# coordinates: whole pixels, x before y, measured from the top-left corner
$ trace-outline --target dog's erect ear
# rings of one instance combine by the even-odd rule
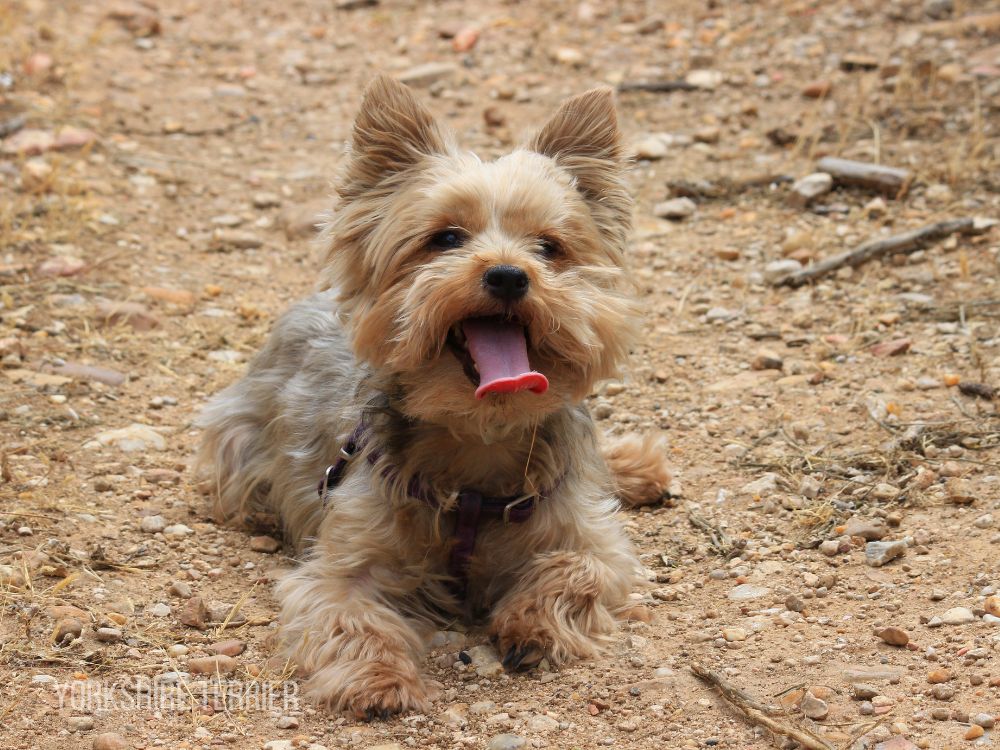
[[[531,142],[532,150],[550,157],[574,174],[583,193],[589,197],[598,197],[607,186],[609,168],[617,172],[623,159],[623,149],[617,119],[612,89],[605,87],[591,90],[565,101]]]
[[[632,201],[623,180],[625,161],[625,153],[618,125],[612,90],[604,86],[566,100],[531,142],[530,149],[549,157],[574,176],[577,188],[587,201],[592,215],[599,229],[619,252],[623,252],[631,222]]]
[[[416,98],[407,86],[381,73],[366,87],[359,113],[354,123],[350,159],[345,187],[357,189],[374,186],[387,176],[405,171],[430,154],[446,152],[448,145],[448,139],[432,115]]]

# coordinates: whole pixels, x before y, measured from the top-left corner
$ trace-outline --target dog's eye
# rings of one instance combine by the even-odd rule
[[[556,241],[550,238],[542,237],[539,241],[539,248],[541,252],[545,257],[550,258],[560,255],[562,251],[560,244]]]
[[[448,229],[436,233],[430,238],[429,245],[432,248],[445,250],[450,249],[455,249],[463,246],[466,240],[466,235],[458,229]]]

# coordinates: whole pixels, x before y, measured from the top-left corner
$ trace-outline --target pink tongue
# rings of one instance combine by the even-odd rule
[[[491,318],[468,319],[462,324],[469,351],[479,370],[480,384],[476,391],[476,397],[481,400],[488,393],[510,393],[527,390],[540,394],[548,389],[548,381],[544,375],[530,369],[526,341],[523,326]]]

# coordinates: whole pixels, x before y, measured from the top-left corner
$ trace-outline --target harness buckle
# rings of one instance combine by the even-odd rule
[[[533,493],[529,493],[516,498],[505,506],[503,511],[502,518],[504,526],[510,526],[510,515],[512,511],[520,505],[530,500],[533,506],[537,498],[537,495]]]

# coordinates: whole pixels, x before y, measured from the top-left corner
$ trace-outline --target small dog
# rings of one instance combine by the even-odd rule
[[[618,496],[631,505],[661,498],[669,481],[662,444],[657,439],[631,437],[601,452],[584,400],[598,381],[617,375],[636,333],[636,300],[623,264],[633,205],[622,179],[626,165],[611,90],[597,89],[567,100],[527,146],[489,163],[457,148],[450,134],[402,83],[380,76],[366,90],[338,187],[339,205],[321,237],[329,256],[319,292],[283,315],[245,377],[212,400],[201,421],[205,431],[200,459],[218,491],[217,511],[224,520],[242,520],[261,510],[278,516],[288,539],[305,558],[277,587],[286,654],[306,676],[305,691],[320,703],[367,718],[429,707],[432,695],[418,668],[428,635],[449,622],[487,617],[489,631],[510,670],[595,655],[624,610],[641,566],[615,516]]]

